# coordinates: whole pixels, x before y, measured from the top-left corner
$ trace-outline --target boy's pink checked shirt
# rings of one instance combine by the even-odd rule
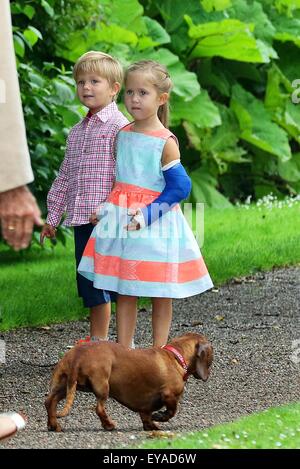
[[[53,226],[57,226],[60,222],[62,216],[66,211],[67,215],[63,225],[74,226],[89,223],[89,218],[99,205],[106,200],[112,189],[115,177],[115,166],[114,143],[117,133],[128,121],[118,108],[114,101],[96,114],[86,117],[71,129],[67,141],[66,153],[58,174],[48,194],[47,200],[48,214],[46,222]]]

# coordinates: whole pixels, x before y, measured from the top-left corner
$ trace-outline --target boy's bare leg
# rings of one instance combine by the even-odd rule
[[[136,325],[137,313],[137,297],[133,296],[122,295],[118,295],[116,312],[117,328],[117,341],[121,344],[128,348],[132,348],[133,339]]]
[[[110,321],[111,311],[111,302],[107,303],[104,303],[90,308],[90,333],[91,337],[98,337],[102,339],[107,339],[108,335]]]
[[[172,319],[172,299],[166,298],[152,298],[152,317],[153,339],[153,346],[162,346],[167,343]]]

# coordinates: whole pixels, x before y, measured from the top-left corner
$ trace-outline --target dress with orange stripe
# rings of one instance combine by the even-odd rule
[[[177,138],[167,129],[146,133],[132,132],[132,125],[128,125],[119,132],[117,139],[116,181],[113,189],[102,209],[99,223],[95,227],[89,240],[78,268],[79,273],[92,281],[96,288],[117,292],[125,295],[174,298],[182,298],[201,293],[213,287],[212,282],[195,238],[178,204],[155,222],[139,231],[129,232],[124,228],[129,222],[128,209],[141,207],[149,204],[155,200],[166,186],[161,167],[161,159],[164,146],[169,137]]]

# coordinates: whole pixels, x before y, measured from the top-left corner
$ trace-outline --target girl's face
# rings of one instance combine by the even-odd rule
[[[100,111],[105,107],[112,102],[113,98],[119,90],[120,86],[118,83],[115,83],[112,88],[107,79],[96,73],[87,73],[80,73],[77,78],[77,92],[79,99],[93,114]]]
[[[164,104],[168,98],[168,94],[166,93],[159,94],[156,87],[151,83],[149,75],[144,72],[135,71],[129,73],[126,80],[125,89],[125,104],[128,111],[136,121],[145,120],[158,115],[156,114],[160,105]]]

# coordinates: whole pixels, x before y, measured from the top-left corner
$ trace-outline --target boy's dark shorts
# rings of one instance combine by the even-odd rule
[[[94,287],[92,282],[78,273],[77,269],[79,264],[85,247],[94,227],[91,223],[79,226],[74,226],[75,253],[76,263],[76,277],[77,283],[78,295],[83,298],[83,302],[85,307],[91,307],[110,302],[116,302],[117,293],[98,289]]]

